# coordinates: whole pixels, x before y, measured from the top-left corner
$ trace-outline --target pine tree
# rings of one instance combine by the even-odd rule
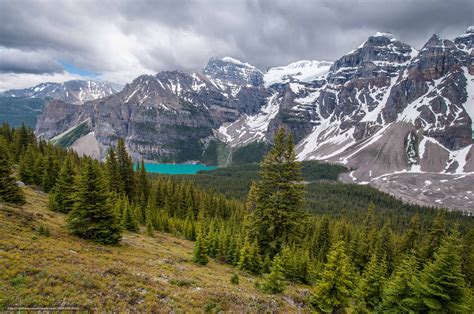
[[[80,175],[76,183],[75,202],[73,208],[68,215],[67,224],[71,233],[80,237],[105,244],[115,244],[119,242],[121,237],[120,230],[116,217],[110,206],[105,182],[99,170],[90,159],[85,159]]]
[[[378,257],[377,254],[373,254],[368,265],[361,278],[355,294],[356,294],[359,302],[362,307],[366,307],[372,310],[376,308],[380,304],[382,296],[383,288],[386,278],[387,266],[385,257],[381,258]]]
[[[304,203],[304,185],[302,184],[301,165],[297,162],[291,135],[286,137],[284,129],[280,129],[275,137],[274,146],[261,163],[260,178],[255,191],[256,197],[255,208],[250,217],[250,222],[249,235],[251,239],[257,240],[263,254],[276,255],[280,250],[284,244],[289,243],[300,237],[302,231],[301,226],[304,219],[304,213],[302,210]]]
[[[137,232],[138,230],[138,225],[135,217],[133,212],[132,205],[125,201],[124,206],[122,211],[121,226],[124,230],[127,230],[133,232]]]
[[[262,258],[259,251],[257,242],[255,240],[252,244],[247,240],[243,246],[240,252],[240,257],[238,265],[240,269],[256,275],[261,274],[262,268]]]
[[[57,181],[49,196],[49,207],[51,210],[60,212],[64,213],[68,213],[73,208],[74,202],[74,193],[75,171],[70,157],[68,156],[63,163],[63,164],[59,173]]]
[[[110,147],[107,154],[105,164],[106,175],[107,183],[109,191],[119,194],[124,192],[123,187],[121,180],[118,163],[116,153],[113,147]]]
[[[461,258],[462,246],[459,238],[459,234],[456,230],[451,235],[443,237],[439,247],[434,254],[434,260],[426,265],[421,273],[419,283],[414,287],[419,300],[419,306],[418,310],[422,312],[451,313],[466,313],[470,311],[469,307],[472,303],[470,291],[466,284],[464,276],[461,270]]]
[[[283,273],[284,270],[281,264],[281,259],[278,254],[274,259],[272,265],[270,269],[270,274],[265,276],[265,280],[262,286],[262,290],[268,293],[275,294],[280,293],[284,291],[286,287],[285,277]]]
[[[53,154],[48,154],[43,160],[44,165],[43,168],[43,173],[42,178],[41,187],[43,191],[48,193],[54,186],[55,185],[58,174],[58,168],[57,161],[54,156],[51,155]]]
[[[430,229],[430,231],[427,237],[425,237],[420,249],[420,255],[422,259],[428,260],[432,259],[434,253],[439,246],[443,237],[444,237],[446,233],[446,229],[445,213],[440,210],[434,220]]]
[[[155,229],[153,224],[152,220],[149,215],[147,215],[146,222],[146,231],[149,236],[153,236],[154,234]]]
[[[420,233],[421,225],[421,221],[420,217],[417,213],[416,215],[414,215],[410,221],[410,224],[408,229],[405,233],[402,239],[400,247],[400,252],[404,253],[405,252],[409,252],[413,250],[417,245],[417,241]]]
[[[353,284],[353,278],[352,274],[353,270],[349,259],[345,252],[344,246],[344,242],[339,241],[332,247],[328,256],[321,278],[317,283],[313,291],[312,304],[322,311],[325,312],[333,312],[342,310],[348,306],[352,294]]]
[[[414,254],[409,254],[404,258],[396,269],[393,276],[386,284],[383,291],[382,305],[380,309],[383,312],[398,313],[396,312],[411,313],[416,312],[416,305],[414,286],[419,274],[419,262]]]
[[[16,184],[16,182],[12,172],[11,162],[6,148],[7,144],[0,137],[0,202],[5,202],[19,204],[25,204],[25,198],[23,193],[20,188]]]
[[[209,261],[208,259],[206,242],[203,238],[201,233],[199,233],[196,240],[195,245],[194,243],[194,248],[192,261],[197,264],[202,265],[207,265]]]
[[[134,196],[135,190],[135,182],[133,168],[133,164],[131,159],[126,150],[125,146],[125,142],[121,137],[118,141],[117,148],[116,147],[117,159],[118,171],[120,178],[121,188],[120,190],[124,192],[130,201],[134,200],[135,194]]]

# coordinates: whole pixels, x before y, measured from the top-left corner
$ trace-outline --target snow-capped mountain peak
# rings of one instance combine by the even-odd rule
[[[222,58],[211,58],[202,73],[210,79],[217,81],[215,85],[223,85],[219,82],[226,82],[235,85],[245,85],[258,86],[263,84],[263,73],[255,67],[249,64],[230,57],[226,57]]]

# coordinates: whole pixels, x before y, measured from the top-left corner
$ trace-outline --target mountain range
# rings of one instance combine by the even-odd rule
[[[388,33],[376,33],[355,49],[333,62],[321,61],[301,61],[263,71],[247,63],[228,57],[211,59],[201,72],[164,71],[157,74],[139,76],[120,91],[89,100],[75,94],[81,101],[71,101],[69,97],[55,97],[46,104],[36,126],[37,135],[62,143],[66,143],[78,151],[102,159],[108,147],[123,137],[133,158],[167,162],[203,161],[223,165],[232,160],[232,152],[251,143],[270,142],[276,129],[283,127],[291,131],[297,144],[297,155],[300,160],[316,159],[345,165],[352,170],[341,178],[345,182],[369,183],[407,200],[465,210],[474,208],[474,193],[470,187],[474,182],[474,149],[473,144],[474,98],[474,27],[469,27],[465,33],[452,40],[433,35],[419,51]]]
[[[7,122],[13,126],[18,126],[23,123],[34,128],[37,122],[37,118],[41,113],[44,107],[45,103],[52,99],[56,99],[75,104],[81,104],[89,100],[93,100],[111,95],[121,90],[121,86],[117,84],[102,81],[84,80],[72,80],[61,83],[56,83],[50,82],[42,83],[30,88],[8,90],[0,93],[0,122]]]

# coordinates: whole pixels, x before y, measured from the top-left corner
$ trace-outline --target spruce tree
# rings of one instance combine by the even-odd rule
[[[54,187],[58,174],[58,167],[56,158],[50,152],[43,160],[44,165],[43,168],[43,173],[42,177],[41,186],[42,190],[47,193]]]
[[[459,237],[459,233],[455,230],[451,235],[443,237],[439,247],[434,254],[434,260],[426,265],[421,273],[419,281],[415,287],[416,294],[419,300],[419,306],[418,310],[422,312],[451,313],[466,313],[470,310],[469,306],[472,305],[471,294],[466,284],[464,276],[461,270],[461,258],[462,246]]]
[[[197,264],[202,265],[207,265],[209,261],[207,253],[207,249],[206,242],[203,238],[201,233],[198,233],[198,235],[194,245],[193,256],[192,261]]]
[[[246,240],[240,252],[240,257],[238,265],[240,269],[256,275],[261,274],[263,261],[259,251],[258,245],[255,240],[252,244],[247,240]]]
[[[131,202],[135,199],[135,178],[133,170],[133,164],[131,159],[126,149],[125,142],[121,137],[118,141],[116,150],[117,156],[117,163],[121,186],[121,191],[125,192],[126,196],[127,196]]]
[[[357,295],[358,300],[361,307],[366,307],[372,310],[376,308],[381,302],[383,288],[385,281],[386,271],[387,273],[386,257],[378,258],[377,254],[373,254],[368,265],[361,278],[355,294]]]
[[[262,286],[263,291],[271,294],[275,294],[280,293],[284,291],[286,287],[285,277],[283,272],[284,272],[282,265],[280,255],[276,255],[274,259],[269,274],[265,275],[265,280]]]
[[[419,275],[419,262],[414,254],[409,254],[404,258],[396,269],[393,275],[384,287],[383,292],[382,303],[380,310],[383,312],[398,313],[396,312],[411,313],[416,312],[416,303],[414,287],[416,281]]]
[[[109,192],[114,192],[118,194],[124,192],[123,186],[121,180],[118,163],[116,153],[113,147],[110,147],[107,154],[105,164],[106,176]]]
[[[431,260],[435,251],[436,251],[440,244],[442,239],[446,233],[446,229],[445,212],[440,210],[434,220],[430,228],[428,235],[424,239],[421,246],[420,251],[420,257],[426,260]]]
[[[343,241],[339,241],[332,247],[329,254],[322,274],[313,291],[313,295],[311,303],[324,312],[334,312],[344,310],[349,304],[350,298],[352,294],[353,284],[353,268],[349,259],[345,252],[345,246]]]
[[[142,209],[143,213],[143,219],[145,219],[144,214],[148,199],[150,191],[150,185],[147,173],[145,167],[144,161],[142,158],[140,164],[137,163],[137,180],[136,178],[137,185],[137,189],[139,192],[139,198],[138,200]]]
[[[68,213],[73,208],[74,202],[74,194],[75,170],[72,164],[71,158],[68,156],[63,163],[63,164],[59,173],[57,181],[49,196],[49,207],[51,210],[60,212],[64,213]]]
[[[136,232],[140,229],[138,229],[138,225],[135,217],[133,211],[132,205],[127,202],[126,201],[123,205],[121,223],[121,227],[125,230],[127,230],[132,232]]]
[[[304,203],[304,185],[302,184],[301,165],[297,160],[291,135],[286,137],[284,129],[280,129],[276,135],[274,141],[274,146],[265,157],[260,166],[260,181],[258,182],[254,192],[256,197],[251,195],[251,198],[256,198],[255,207],[250,217],[250,223],[249,234],[250,238],[258,241],[262,254],[268,254],[272,257],[278,253],[284,244],[289,243],[300,237],[302,229],[301,228],[304,217],[303,207]]]
[[[97,167],[89,158],[84,160],[80,175],[77,180],[74,194],[75,200],[72,210],[68,213],[67,226],[71,233],[80,237],[104,244],[115,244],[119,242],[121,238],[121,232],[115,215],[111,208],[105,183],[100,171]]]
[[[21,188],[17,186],[15,178],[13,176],[12,168],[10,159],[6,148],[7,144],[4,140],[0,138],[0,202],[5,202],[19,204],[25,204],[25,198]]]

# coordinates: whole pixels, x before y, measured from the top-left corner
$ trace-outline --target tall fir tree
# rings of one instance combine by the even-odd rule
[[[278,253],[284,245],[293,241],[301,236],[302,224],[304,217],[303,207],[304,203],[304,187],[301,172],[301,165],[297,160],[291,135],[287,136],[283,128],[277,132],[274,141],[274,146],[265,157],[260,166],[260,180],[254,188],[255,208],[250,215],[250,222],[249,235],[251,239],[258,241],[262,254],[268,254],[272,257]]]
[[[196,240],[194,244],[193,256],[192,261],[197,264],[202,265],[207,265],[209,261],[207,253],[207,248],[206,241],[203,237],[201,232],[199,232]]]
[[[387,266],[385,257],[379,258],[375,252],[371,258],[363,274],[361,279],[359,280],[359,284],[355,293],[357,297],[359,303],[362,308],[366,307],[371,310],[374,310],[381,302],[382,294],[384,285],[386,278]]]
[[[121,191],[123,191],[131,202],[135,199],[135,176],[133,170],[133,163],[126,149],[125,142],[121,137],[118,141],[116,150],[117,158],[118,170],[120,178],[121,187]]]
[[[435,251],[436,251],[440,244],[442,239],[446,233],[446,229],[445,212],[440,210],[437,214],[431,226],[428,235],[424,239],[421,245],[420,250],[420,257],[426,260],[431,260]]]
[[[41,187],[43,191],[48,193],[54,186],[56,182],[58,174],[58,166],[56,157],[51,153],[47,154],[43,159],[43,172],[41,184]]]
[[[323,312],[333,313],[339,311],[343,311],[349,304],[354,284],[353,277],[353,268],[349,258],[345,252],[345,245],[343,241],[338,241],[333,246],[330,251],[322,274],[313,291],[311,303],[316,307]]]
[[[93,161],[89,159],[85,159],[81,170],[81,174],[78,178],[76,183],[75,202],[73,208],[68,214],[67,225],[71,233],[80,237],[104,244],[115,244],[119,242],[121,238],[121,230],[115,215],[110,206],[106,185],[101,173]]]
[[[412,313],[416,312],[416,303],[414,286],[419,275],[419,262],[414,254],[410,253],[404,258],[384,287],[383,291],[382,304],[379,309],[381,312],[398,313],[398,312],[405,313]]]
[[[415,287],[415,292],[419,300],[419,306],[417,310],[424,313],[467,313],[471,310],[472,300],[472,296],[471,292],[467,286],[465,280],[461,267],[461,260],[462,245],[459,238],[459,233],[455,230],[451,235],[443,237],[439,247],[434,254],[434,260],[425,266]]]
[[[7,149],[7,143],[0,137],[0,202],[5,202],[19,204],[25,204],[25,198],[21,188],[17,186],[15,178],[13,176],[12,165]]]
[[[265,276],[265,280],[262,286],[262,290],[266,292],[271,294],[275,294],[283,292],[286,288],[286,283],[284,274],[284,270],[282,264],[281,259],[278,254],[274,259],[270,269],[270,273]]]
[[[255,239],[254,243],[250,243],[247,238],[240,252],[240,257],[238,265],[240,269],[256,275],[261,274],[263,261],[259,251],[259,246]]]
[[[124,187],[121,180],[118,163],[116,153],[114,148],[110,147],[107,154],[105,163],[106,177],[109,192],[115,193],[117,194],[124,193]]]
[[[68,213],[73,208],[74,202],[74,197],[75,170],[73,166],[72,161],[69,155],[64,161],[58,176],[57,182],[49,195],[49,207],[51,210],[60,212],[64,213]]]
[[[139,230],[138,227],[137,221],[135,215],[134,217],[133,209],[132,205],[127,201],[123,203],[122,215],[121,220],[121,227],[126,230],[133,232],[137,232]]]

